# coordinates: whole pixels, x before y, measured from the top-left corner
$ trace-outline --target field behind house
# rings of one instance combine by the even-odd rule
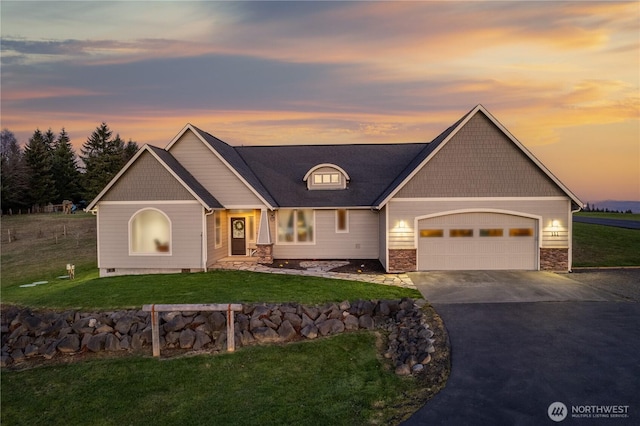
[[[2,288],[9,286],[29,283],[34,281],[51,280],[58,276],[66,275],[66,264],[76,264],[76,272],[79,276],[96,270],[96,218],[88,213],[78,213],[71,215],[59,213],[51,214],[2,215],[0,236],[1,252],[0,259]]]

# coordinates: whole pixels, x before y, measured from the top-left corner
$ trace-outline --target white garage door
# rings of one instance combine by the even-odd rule
[[[482,212],[452,214],[425,219],[418,221],[418,270],[536,270],[538,254],[537,231],[537,219],[506,214]]]

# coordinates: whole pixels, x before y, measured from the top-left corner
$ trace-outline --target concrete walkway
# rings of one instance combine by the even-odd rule
[[[289,275],[311,276],[335,279],[365,282],[398,287],[416,289],[410,277],[406,274],[385,274],[343,273],[331,272],[331,267],[341,266],[331,262],[319,261],[309,262],[309,267],[305,270],[291,269],[283,267],[269,267],[259,264],[254,261],[240,260],[242,261],[230,261],[218,262],[209,269],[243,270],[247,271],[276,274]]]

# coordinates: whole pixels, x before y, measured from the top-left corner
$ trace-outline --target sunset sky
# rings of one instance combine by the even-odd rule
[[[189,122],[233,145],[428,142],[478,104],[482,104],[584,202],[611,199],[640,201],[640,2],[551,1],[511,2],[222,2],[4,1],[0,2],[1,28],[1,126],[14,132],[22,144],[38,129],[58,132],[65,126],[77,151],[97,125],[104,121],[124,139],[163,147]]]

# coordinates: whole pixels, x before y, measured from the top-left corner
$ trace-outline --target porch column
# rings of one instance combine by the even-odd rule
[[[256,244],[256,255],[258,258],[258,263],[263,264],[273,264],[273,242],[271,237],[269,224],[270,216],[269,212],[265,209],[262,209],[260,219]]]

